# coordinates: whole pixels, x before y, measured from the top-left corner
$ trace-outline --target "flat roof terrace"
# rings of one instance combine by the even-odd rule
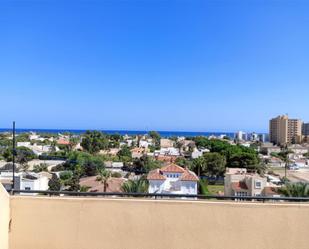
[[[263,249],[308,249],[309,239],[308,235],[309,227],[309,204],[303,203],[261,203],[226,201],[174,200],[160,200],[140,198],[113,198],[79,197],[15,196],[10,196],[0,185],[0,249],[7,249],[138,249],[200,249],[204,248],[215,249],[246,249],[250,248]]]

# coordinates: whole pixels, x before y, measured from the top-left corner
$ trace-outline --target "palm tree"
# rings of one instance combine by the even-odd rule
[[[108,185],[108,181],[112,174],[110,173],[112,172],[104,169],[102,169],[98,171],[99,175],[97,178],[98,181],[102,181],[100,182],[103,183],[104,186],[103,191],[104,192],[106,192]]]
[[[282,149],[280,153],[278,153],[276,157],[282,160],[285,164],[285,181],[287,178],[287,169],[289,165],[290,161],[289,156],[290,153],[293,153],[287,148],[289,147],[286,146],[282,147]]]
[[[206,165],[205,158],[202,156],[199,157],[193,160],[193,168],[197,170],[197,174],[200,179],[201,171],[204,170],[205,170]]]
[[[146,193],[148,192],[148,188],[149,184],[147,180],[143,178],[141,178],[137,180],[129,180],[122,185],[121,190],[126,193]]]
[[[309,184],[300,182],[296,183],[288,183],[283,187],[279,189],[279,193],[280,193],[287,197],[309,197]]]

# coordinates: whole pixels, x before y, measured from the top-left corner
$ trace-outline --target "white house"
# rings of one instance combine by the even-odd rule
[[[48,183],[51,178],[51,174],[50,174],[46,172],[37,173],[29,172],[23,172],[15,179],[17,180],[16,183],[17,186],[14,188],[21,190],[40,190],[45,191],[49,189]]]
[[[19,172],[21,173],[16,173],[15,178],[15,185],[14,189],[19,190],[40,190],[44,191],[49,189],[48,183],[52,175],[47,172],[36,173],[32,172]],[[12,186],[13,180],[12,182],[13,175],[12,171],[7,171],[5,172],[0,172],[0,181],[5,187],[9,192],[12,188]]]
[[[29,142],[18,142],[17,145],[17,147],[22,147],[20,146],[26,147],[30,149],[37,155],[42,155],[43,153],[47,153],[51,151],[52,149],[53,148],[49,145],[36,145],[38,144],[31,145],[31,143]],[[57,147],[56,150],[58,149],[59,150]]]
[[[152,143],[146,140],[140,140],[139,143],[139,147],[142,148],[148,148],[151,144],[152,146]]]
[[[31,142],[17,142],[17,147],[27,147],[31,146]]]
[[[160,141],[160,147],[163,148],[169,148],[174,146],[174,141],[169,139],[163,138],[161,138]]]
[[[167,147],[169,148],[161,148],[160,150],[156,150],[154,153],[155,156],[162,155],[178,156],[180,156],[180,150],[177,148],[171,147]]]
[[[288,147],[288,149],[292,151],[294,153],[298,155],[302,155],[308,153],[309,149],[308,151],[309,148],[307,146],[297,145],[299,144],[295,144]]]
[[[109,171],[122,173],[123,172],[122,169],[124,165],[124,163],[122,162],[111,162],[107,161],[109,162],[105,162],[105,168],[109,170]]]
[[[198,190],[198,182],[199,178],[197,177],[195,173],[187,169],[185,169],[173,163],[159,169],[156,169],[149,172],[147,178],[149,182],[149,193],[168,194],[196,195]]]
[[[42,155],[43,153],[47,153],[51,151],[52,150],[52,146],[48,145],[39,145],[35,144],[32,146],[28,146],[28,148],[32,150],[36,155]],[[55,147],[55,150],[57,151],[60,149],[57,147]]]
[[[29,134],[29,139],[32,140],[37,140],[41,137],[40,136],[33,132],[31,132],[30,136]]]
[[[199,157],[203,156],[204,153],[207,153],[211,151],[208,149],[200,149],[194,148],[194,149],[191,155],[192,158],[195,159]]]
[[[263,153],[267,155],[271,155],[273,153],[279,153],[281,152],[281,148],[278,146],[274,145],[271,143],[263,143],[260,149],[261,153]]]

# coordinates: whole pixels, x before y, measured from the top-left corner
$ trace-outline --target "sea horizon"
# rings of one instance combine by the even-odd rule
[[[105,129],[47,129],[33,128],[35,129],[29,128],[16,128],[16,133],[34,132],[39,133],[50,133],[54,134],[63,133],[67,132],[75,134],[80,134],[84,133],[89,130],[97,130],[110,135],[112,134],[129,135],[144,135],[148,133],[153,130],[121,130]],[[175,136],[179,137],[182,136],[186,137],[203,136],[216,136],[225,135],[231,138],[235,137],[236,132],[223,132],[219,131],[213,132],[206,131],[208,132],[198,131],[166,131],[154,130],[158,132],[162,137],[171,137]],[[7,132],[12,132],[12,128],[0,128],[0,133]],[[256,132],[258,134],[266,134],[268,133]]]

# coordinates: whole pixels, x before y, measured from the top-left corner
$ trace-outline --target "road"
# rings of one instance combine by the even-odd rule
[[[287,178],[292,182],[304,182],[309,183],[309,169],[301,169],[299,170],[287,170]],[[277,169],[272,171],[276,172],[275,173],[280,175],[280,177],[284,177],[285,173],[284,174],[284,169]]]

